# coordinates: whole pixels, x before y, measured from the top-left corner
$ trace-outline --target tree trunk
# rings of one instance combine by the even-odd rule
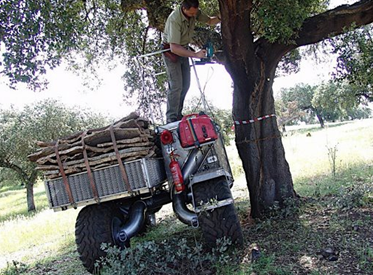
[[[321,128],[324,128],[324,120],[320,112],[320,110],[319,112],[316,108],[315,112],[320,124]]]
[[[34,184],[33,182],[29,182],[26,184],[27,196],[27,202],[28,212],[35,211],[36,209],[34,199],[34,191],[33,186],[34,188]]]
[[[292,199],[296,197],[293,187],[292,177],[290,171],[289,166],[285,158],[285,154],[280,132],[275,117],[270,117],[259,120],[253,123],[243,124],[242,121],[246,121],[274,114],[274,99],[272,93],[272,86],[275,68],[264,69],[262,63],[262,69],[258,70],[262,72],[259,76],[248,76],[246,80],[247,84],[242,88],[235,84],[233,99],[233,114],[236,125],[236,144],[243,166],[246,175],[247,185],[249,190],[251,203],[251,216],[254,218],[259,218],[266,214],[269,210],[277,205],[282,207],[287,199]]]
[[[296,198],[289,166],[286,160],[280,132],[275,117],[270,115],[275,114],[275,108],[272,87],[277,65],[286,50],[280,45],[271,45],[264,41],[255,41],[250,29],[242,26],[250,26],[250,9],[252,4],[251,0],[235,1],[219,0],[222,17],[223,44],[227,55],[226,69],[234,81],[233,104],[233,118],[235,122],[236,144],[244,168],[251,201],[251,217],[256,218],[261,218],[272,208],[276,206],[283,206],[287,199],[292,199]],[[235,13],[240,20],[223,20]],[[268,118],[257,120],[255,119],[269,116]],[[244,123],[251,120],[256,121],[252,123]]]

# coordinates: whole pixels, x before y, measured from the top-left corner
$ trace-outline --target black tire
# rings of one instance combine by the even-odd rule
[[[210,210],[204,210],[198,214],[198,219],[206,244],[210,247],[215,247],[218,239],[225,237],[230,239],[232,243],[241,246],[243,243],[243,235],[239,220],[233,203],[231,204]],[[197,184],[193,186],[193,190],[196,207],[200,206],[200,205],[216,199],[219,201],[232,198],[232,195],[226,179],[224,178],[218,178],[212,180]]]
[[[104,204],[86,206],[79,212],[76,222],[75,229],[75,233],[77,248],[80,256],[79,257],[88,272],[93,273],[98,272],[97,268],[95,265],[96,261],[102,257],[106,256],[106,254],[101,248],[101,244],[104,243],[116,245],[113,236],[115,229],[123,225],[126,219],[120,211],[118,206],[112,203],[102,203]],[[121,246],[129,246],[129,243]]]

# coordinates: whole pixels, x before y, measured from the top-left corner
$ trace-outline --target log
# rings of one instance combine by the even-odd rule
[[[142,135],[141,136],[133,138],[126,139],[122,140],[117,140],[117,144],[128,144],[141,142],[145,142],[149,140],[148,136]],[[104,147],[108,147],[113,145],[113,143],[112,142],[109,142],[105,143],[97,144],[98,149],[99,148]]]
[[[142,147],[130,147],[132,148],[128,148],[121,150],[119,150],[119,152],[121,159],[123,159],[130,156],[136,156],[136,154],[143,156],[147,155],[151,149],[150,148]],[[116,159],[116,153],[114,152],[110,152],[112,153],[102,154],[93,158],[89,158],[89,164],[92,166]],[[84,159],[79,159],[77,160],[68,161],[63,163],[62,164],[64,169],[70,168],[71,167],[75,167],[84,168],[85,166]],[[55,169],[59,169],[58,165],[54,165],[40,165],[36,168],[39,170],[50,170]]]
[[[149,141],[145,142],[129,143],[118,143],[117,141],[117,145],[118,149],[124,148],[135,147],[150,147],[154,146],[154,143]],[[86,146],[86,149],[93,152],[98,153],[104,153],[109,152],[114,150],[113,144],[112,143],[110,147],[98,147]]]
[[[72,135],[59,139],[59,144],[73,143],[78,140],[82,138],[80,137],[85,133],[89,134],[102,131],[109,128],[111,126],[110,125],[105,127],[90,129],[88,130],[75,133]],[[129,128],[140,127],[141,127],[141,124],[146,125],[150,125],[145,123],[146,119],[141,118],[140,119],[138,114],[134,112],[132,112],[127,116],[113,123],[113,127],[119,128],[115,126],[128,122],[126,121],[130,121],[138,119],[140,123],[137,123],[137,126],[131,127]],[[37,141],[37,145],[40,147],[54,147],[57,141],[52,141],[48,142],[42,141]],[[149,128],[147,127],[142,127],[145,128]],[[131,123],[134,125],[132,122]]]
[[[83,146],[75,146],[77,147],[70,148],[66,150],[62,151],[59,152],[60,157],[62,162],[65,162],[71,160],[82,158],[83,148]],[[118,149],[128,148],[135,147],[150,147],[154,146],[154,142],[138,142],[140,143],[123,144],[119,144],[117,145]],[[109,147],[101,148],[89,146],[86,146],[86,150],[94,153],[93,155],[108,153],[109,152],[114,151],[114,147],[113,146]],[[43,165],[48,163],[52,164],[56,164],[57,162],[56,154],[54,153],[53,153],[45,157],[41,158],[40,158],[36,161],[38,164]]]
[[[109,129],[105,129],[104,131],[93,133],[89,135],[87,135],[84,139],[85,144],[92,146],[97,146],[97,144],[109,142],[111,141],[110,131]],[[142,134],[140,130],[137,128],[127,128],[123,129],[119,128],[114,128],[114,132],[116,140],[127,139],[128,139],[140,136]]]
[[[97,169],[97,166],[101,168],[109,165],[113,165],[113,163],[117,163],[116,161],[116,157],[115,153],[106,155],[105,157],[99,156],[101,157],[97,159],[89,162],[92,169],[93,170]],[[124,161],[135,160],[145,156],[149,155],[149,150],[145,150],[141,151],[125,152],[127,153],[120,152],[121,159]],[[45,176],[49,177],[51,176],[55,178],[61,176],[60,171],[58,165],[40,165],[35,169],[43,171],[49,171],[49,173],[45,173]],[[86,169],[84,161],[76,163],[72,166],[67,166],[63,165],[65,174],[67,175],[79,172],[85,171]]]
[[[55,178],[61,176],[56,154],[56,144],[59,157],[62,163],[65,174],[68,175],[86,171],[86,166],[83,153],[86,149],[89,165],[92,170],[101,168],[118,163],[112,139],[111,138],[110,129],[113,128],[115,138],[121,161],[135,160],[144,157],[154,157],[156,149],[154,142],[154,131],[149,128],[150,122],[133,112],[129,115],[119,120],[108,126],[79,132],[64,138],[59,139],[58,141],[48,142],[38,141],[37,143],[40,148],[38,151],[28,156],[29,160],[37,163],[37,170],[44,172],[44,176],[48,178]]]
[[[48,143],[51,144],[50,147],[46,147],[39,150],[35,153],[31,154],[32,155],[27,156],[30,161],[35,162],[39,159],[43,157],[47,156],[54,153],[55,151],[54,146],[56,145],[54,144]],[[64,144],[62,144],[58,146],[58,150],[64,150],[68,149],[68,148],[73,145]],[[39,142],[36,143],[39,144]]]
[[[38,162],[38,160],[47,156],[55,156],[55,143],[50,146],[51,147],[46,147],[39,150],[35,153],[28,156],[28,159],[33,162]],[[133,144],[141,142],[146,142],[152,137],[147,134],[140,134],[139,136],[131,138],[121,139],[117,140],[117,144]],[[74,147],[78,147],[82,144],[81,140],[70,144],[64,143],[66,144],[59,144],[58,149],[60,155],[64,154],[68,154],[69,150],[73,153]],[[97,148],[100,148],[112,146],[111,138],[109,142],[100,143],[96,144]],[[123,137],[126,135],[125,130],[119,134],[119,138]],[[127,136],[130,136],[134,134],[133,130],[127,133]],[[89,146],[91,149],[91,151],[95,151],[93,146]]]

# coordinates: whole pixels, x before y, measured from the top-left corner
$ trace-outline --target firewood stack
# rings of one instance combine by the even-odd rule
[[[77,133],[71,136],[52,142],[36,142],[40,148],[36,153],[28,156],[29,160],[37,163],[37,170],[43,170],[46,178],[51,179],[59,177],[64,173],[67,175],[83,172],[89,169],[97,169],[118,163],[118,158],[122,161],[129,161],[138,159],[144,157],[154,157],[156,148],[154,142],[154,131],[148,128],[150,123],[147,119],[142,118],[136,113],[132,113],[109,126]]]

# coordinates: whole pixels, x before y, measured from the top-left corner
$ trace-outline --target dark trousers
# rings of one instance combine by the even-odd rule
[[[167,94],[167,111],[166,113],[167,123],[173,122],[182,119],[182,111],[184,103],[185,98],[190,86],[190,71],[189,58],[185,57],[179,57],[177,62],[173,62],[168,58],[163,55],[163,59],[166,66],[166,70],[168,78],[168,82],[169,88]]]

